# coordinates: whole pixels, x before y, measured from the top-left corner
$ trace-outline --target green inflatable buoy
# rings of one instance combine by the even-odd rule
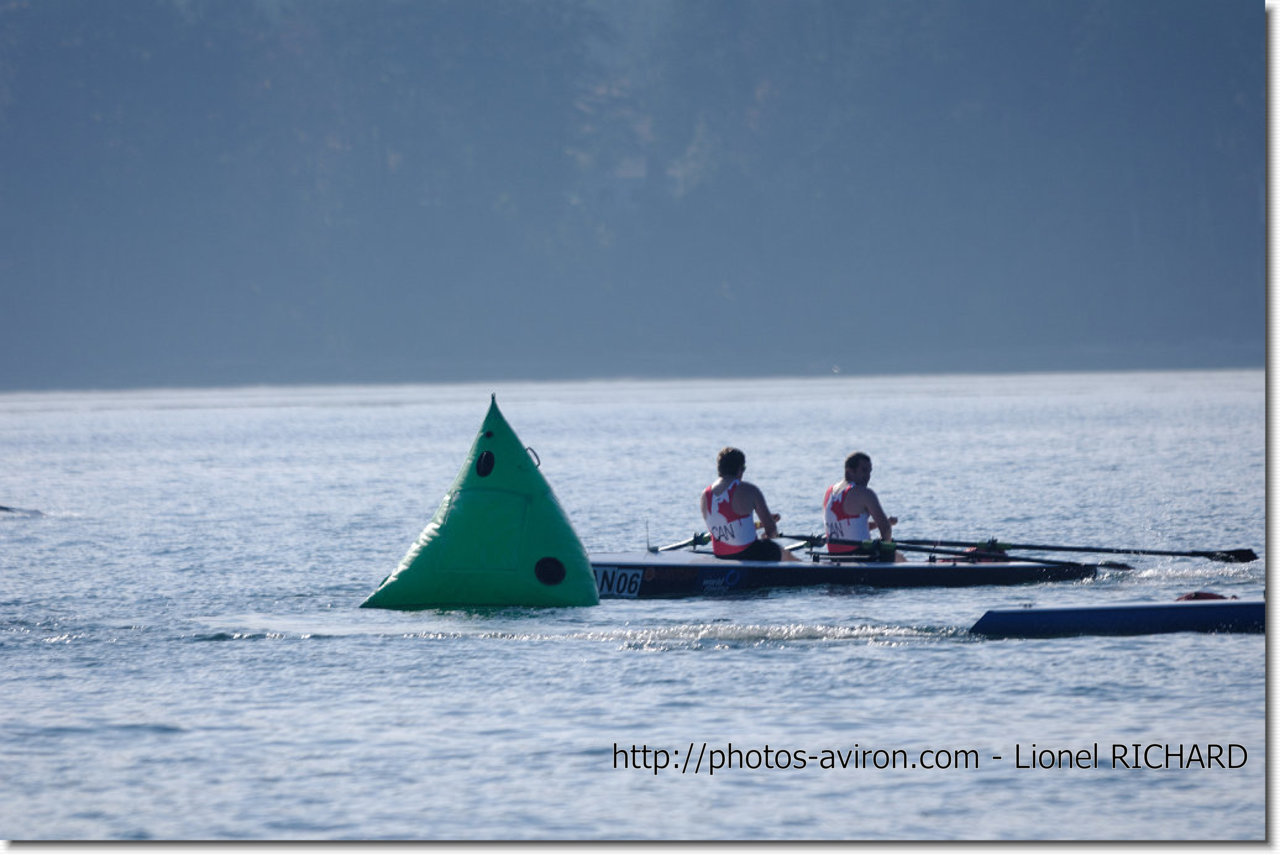
[[[595,579],[587,554],[538,466],[499,411],[495,396],[463,467],[433,517],[394,572],[360,605],[369,608],[412,609],[443,607],[508,606],[554,607],[595,605],[599,602]]]

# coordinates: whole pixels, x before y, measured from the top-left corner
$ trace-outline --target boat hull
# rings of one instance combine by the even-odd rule
[[[738,561],[718,559],[708,553],[674,552],[638,554],[595,554],[590,558],[601,599],[741,595],[770,589],[833,586],[884,588],[940,587],[967,587],[991,585],[1014,585],[1089,579],[1096,575],[1096,566],[1066,563],[942,561],[932,562],[882,563],[820,560],[795,562]]]
[[[997,638],[1042,638],[1085,635],[1137,635],[1185,632],[1263,633],[1265,629],[1265,606],[1262,600],[1205,600],[1162,603],[1138,603],[1077,607],[1000,609],[987,611],[970,630],[974,634]]]

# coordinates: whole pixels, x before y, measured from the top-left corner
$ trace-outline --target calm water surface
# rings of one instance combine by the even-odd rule
[[[819,532],[821,493],[854,448],[874,455],[876,488],[902,536],[1193,549],[1265,546],[1265,392],[1263,371],[198,390],[0,395],[0,504],[43,512],[0,514],[0,839],[122,839],[471,838],[1262,839],[1264,835],[1264,637],[1185,634],[1131,638],[983,641],[966,630],[988,607],[1169,600],[1192,589],[1261,598],[1266,568],[1172,558],[1128,558],[1134,570],[1104,572],[1095,582],[960,590],[807,590],[728,600],[608,601],[591,609],[389,612],[355,608],[400,559],[451,484],[494,391],[510,423],[531,447],[589,551],[629,551],[684,538],[702,527],[695,504],[723,444],[738,445],[787,532]],[[1248,759],[1237,768],[1110,768],[1111,745],[1239,746]],[[1014,751],[1088,749],[1100,744],[1103,768],[1018,768]],[[740,756],[736,769],[626,768],[687,752]],[[822,769],[821,758],[853,750],[869,762]],[[916,767],[873,768],[900,750]]]

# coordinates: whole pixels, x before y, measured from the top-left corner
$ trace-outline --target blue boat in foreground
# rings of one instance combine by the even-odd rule
[[[1136,635],[1185,632],[1265,633],[1265,600],[1214,599],[1179,601],[1164,603],[1137,603],[1068,607],[994,609],[986,612],[970,630],[974,634],[996,638],[1043,638],[1082,635]]]

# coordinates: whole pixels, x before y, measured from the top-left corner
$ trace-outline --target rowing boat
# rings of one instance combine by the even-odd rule
[[[637,553],[602,553],[589,556],[600,598],[653,598],[744,594],[771,589],[828,586],[891,588],[1011,585],[1080,580],[1096,577],[1097,565],[1027,560],[989,562],[961,559],[920,562],[872,562],[815,554],[813,561],[797,562],[741,561],[720,559],[704,551]]]
[[[985,613],[970,630],[974,634],[997,638],[1042,638],[1085,635],[1138,635],[1183,632],[1263,633],[1265,628],[1265,605],[1263,600],[1232,600],[1218,599],[1159,603],[1131,603],[1073,607],[994,609]]]

